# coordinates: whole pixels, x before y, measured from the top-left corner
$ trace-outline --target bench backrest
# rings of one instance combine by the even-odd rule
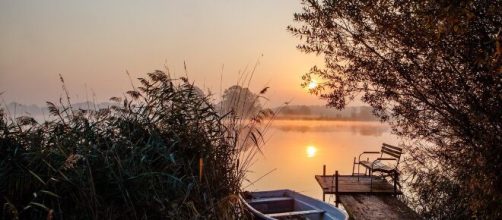
[[[385,154],[391,157],[396,158],[398,164],[402,153],[402,148],[397,147],[384,143],[383,142],[381,152],[381,156],[382,158],[384,153]]]

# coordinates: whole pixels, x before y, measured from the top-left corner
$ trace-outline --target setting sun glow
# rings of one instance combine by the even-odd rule
[[[313,89],[317,88],[318,84],[317,81],[313,80],[308,84],[307,88],[308,86],[308,89]]]
[[[312,146],[308,146],[306,149],[307,156],[310,157],[314,157],[316,155],[317,149],[316,147]]]

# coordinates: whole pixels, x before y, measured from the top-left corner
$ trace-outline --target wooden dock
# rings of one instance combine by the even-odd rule
[[[351,219],[421,219],[416,213],[395,197],[403,193],[398,187],[397,176],[392,184],[385,179],[373,176],[341,175],[336,170],[335,175],[325,175],[325,167],[322,175],[314,175],[323,192],[323,202],[326,194],[331,194],[335,195],[335,201],[336,207],[341,202]]]
[[[351,195],[347,194],[345,195],[340,195],[339,198],[342,204],[349,215],[351,219],[355,219],[357,220],[364,219],[387,220],[396,220],[405,219],[410,220],[421,219],[419,215],[394,196],[388,195],[378,195],[356,194]]]
[[[385,180],[380,178],[365,176],[339,175],[338,178],[338,187],[336,184],[336,179],[335,175],[316,175],[315,178],[323,190],[323,194],[336,194],[340,195],[349,194],[359,193],[374,194],[403,194],[397,187],[396,188]]]

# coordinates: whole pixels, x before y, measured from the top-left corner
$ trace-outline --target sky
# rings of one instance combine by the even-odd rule
[[[106,1],[30,0],[0,0],[0,89],[3,101],[7,103],[14,101],[25,104],[42,104],[46,101],[57,101],[63,94],[58,74],[63,76],[73,102],[95,99],[99,103],[113,96],[121,96],[132,87],[126,70],[133,79],[145,76],[156,69],[164,70],[167,66],[174,76],[185,76],[184,63],[187,67],[188,78],[205,91],[210,90],[218,97],[221,88],[227,88],[235,84],[243,70],[250,70],[258,63],[250,88],[257,92],[266,86],[270,86],[267,105],[274,107],[292,99],[292,104],[324,105],[324,101],[308,93],[301,86],[301,76],[314,65],[323,65],[323,57],[303,53],[295,47],[302,42],[285,29],[289,25],[300,25],[293,22],[293,14],[301,11],[300,0],[163,0],[138,1],[128,0]]]

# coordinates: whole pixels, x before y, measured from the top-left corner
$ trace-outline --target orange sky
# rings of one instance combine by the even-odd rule
[[[105,101],[112,96],[119,96],[131,87],[125,71],[129,71],[133,78],[143,76],[147,72],[167,66],[178,75],[183,75],[183,61],[187,62],[189,78],[202,88],[209,89],[218,95],[220,88],[220,77],[223,76],[222,87],[226,88],[235,83],[239,77],[239,71],[247,67],[251,69],[259,57],[259,64],[250,88],[258,92],[263,86],[269,86],[270,106],[275,106],[293,98],[293,104],[324,104],[317,98],[308,94],[300,87],[301,75],[309,70],[312,65],[322,65],[322,58],[301,53],[295,46],[301,42],[286,31],[286,27],[293,23],[293,13],[301,10],[300,2],[291,0],[232,1],[228,0],[194,1],[72,1],[56,0],[44,1],[7,0],[0,3],[0,92],[4,91],[3,101],[41,104],[48,100],[57,100],[62,93],[57,74],[63,75],[74,101],[85,101],[94,91],[97,101]]]

